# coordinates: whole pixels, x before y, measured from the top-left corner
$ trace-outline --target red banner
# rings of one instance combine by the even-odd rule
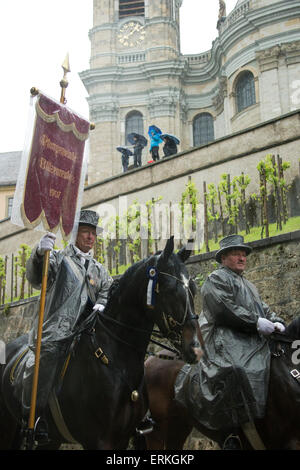
[[[28,164],[21,212],[24,225],[29,228],[34,228],[42,222],[45,229],[54,232],[60,228],[64,238],[68,238],[72,230],[75,216],[84,152],[85,141],[88,137],[89,129],[89,122],[74,114],[71,110],[43,95],[39,95],[36,104],[36,118]]]

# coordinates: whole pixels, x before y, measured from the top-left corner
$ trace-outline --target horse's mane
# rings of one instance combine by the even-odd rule
[[[142,286],[143,282],[147,283],[147,277],[141,274],[141,269],[146,269],[151,266],[157,264],[157,260],[153,261],[163,252],[160,250],[155,253],[144,259],[135,263],[126,270],[125,273],[118,278],[114,280],[109,289],[106,310],[112,307],[115,302],[121,303],[124,299],[125,295],[130,297],[131,303],[133,297],[137,299],[137,294],[138,286]],[[175,253],[172,253],[169,259],[171,261],[172,265],[176,272],[179,268],[180,263],[175,261],[179,259]]]
[[[298,318],[293,319],[291,323],[287,326],[285,331],[286,335],[292,338],[293,339],[300,339],[300,316],[296,317]]]
[[[149,264],[149,260],[154,258],[152,254],[151,256],[135,263],[126,270],[123,275],[113,281],[111,285],[108,293],[108,297],[107,301],[106,310],[110,308],[115,300],[119,300],[123,295],[130,287],[130,282],[135,291],[137,287],[136,284],[132,282],[133,278],[137,272],[143,267],[145,267]]]

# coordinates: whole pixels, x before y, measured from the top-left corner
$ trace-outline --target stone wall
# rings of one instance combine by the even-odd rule
[[[13,339],[26,333],[27,333],[30,328],[32,322],[33,314],[37,311],[38,307],[38,297],[34,297],[29,299],[11,303],[1,307],[0,310],[0,339],[6,343]]]
[[[288,322],[300,314],[300,230],[262,240],[258,240],[250,243],[253,249],[253,251],[247,259],[247,268],[244,276],[256,286],[262,298],[268,305]],[[195,301],[196,311],[200,312],[202,307],[200,291],[201,287],[208,274],[214,270],[218,264],[215,260],[214,256],[215,252],[195,256],[191,258],[188,265],[191,275],[197,279],[198,289]]]

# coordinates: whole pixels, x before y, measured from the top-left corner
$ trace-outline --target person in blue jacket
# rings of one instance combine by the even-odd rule
[[[159,144],[163,142],[159,134],[158,134],[153,131],[150,134],[150,152],[152,156],[153,161],[156,161],[160,159],[159,156]]]

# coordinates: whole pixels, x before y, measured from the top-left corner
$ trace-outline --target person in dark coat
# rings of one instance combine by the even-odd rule
[[[127,172],[128,171],[129,159],[129,155],[125,148],[123,152],[122,150],[121,160],[122,162],[123,172]]]
[[[51,232],[44,235],[33,251],[26,265],[26,276],[28,280],[35,289],[41,289],[43,260],[46,249],[50,251],[46,298],[45,305],[39,375],[39,382],[36,409],[36,415],[39,419],[36,438],[40,444],[48,441],[48,428],[44,413],[50,393],[56,378],[58,366],[65,357],[75,327],[88,305],[91,311],[103,311],[107,302],[108,293],[112,280],[105,268],[91,256],[91,252],[99,232],[98,221],[99,217],[96,212],[89,210],[81,210],[78,231],[75,244],[70,244],[64,249],[59,251],[53,250],[56,236]],[[29,350],[22,379],[22,403],[24,424],[26,423],[29,415],[33,372],[35,359],[34,352],[37,333],[38,321],[38,315],[29,334]]]
[[[166,136],[162,138],[164,139],[162,140],[166,143],[165,144],[163,147],[164,157],[167,157],[173,155],[177,153],[177,146],[174,140],[174,139],[171,138],[167,136]]]
[[[269,306],[262,301],[255,286],[242,276],[246,266],[246,258],[252,250],[244,241],[241,235],[231,235],[220,241],[220,248],[215,256],[221,266],[210,274],[202,287],[203,310],[200,316],[200,326],[204,339],[207,354],[194,366],[184,366],[177,377],[175,394],[178,401],[193,409],[195,418],[207,428],[217,430],[224,430],[224,449],[238,449],[240,444],[236,434],[236,429],[264,416],[267,397],[270,366],[270,352],[267,337],[275,331],[283,332],[285,328],[283,320],[270,310]]]
[[[134,153],[133,151],[134,159],[134,167],[141,167],[142,165],[141,156],[142,158],[142,151],[144,147],[137,137],[134,137],[134,142],[135,140],[134,147]]]

